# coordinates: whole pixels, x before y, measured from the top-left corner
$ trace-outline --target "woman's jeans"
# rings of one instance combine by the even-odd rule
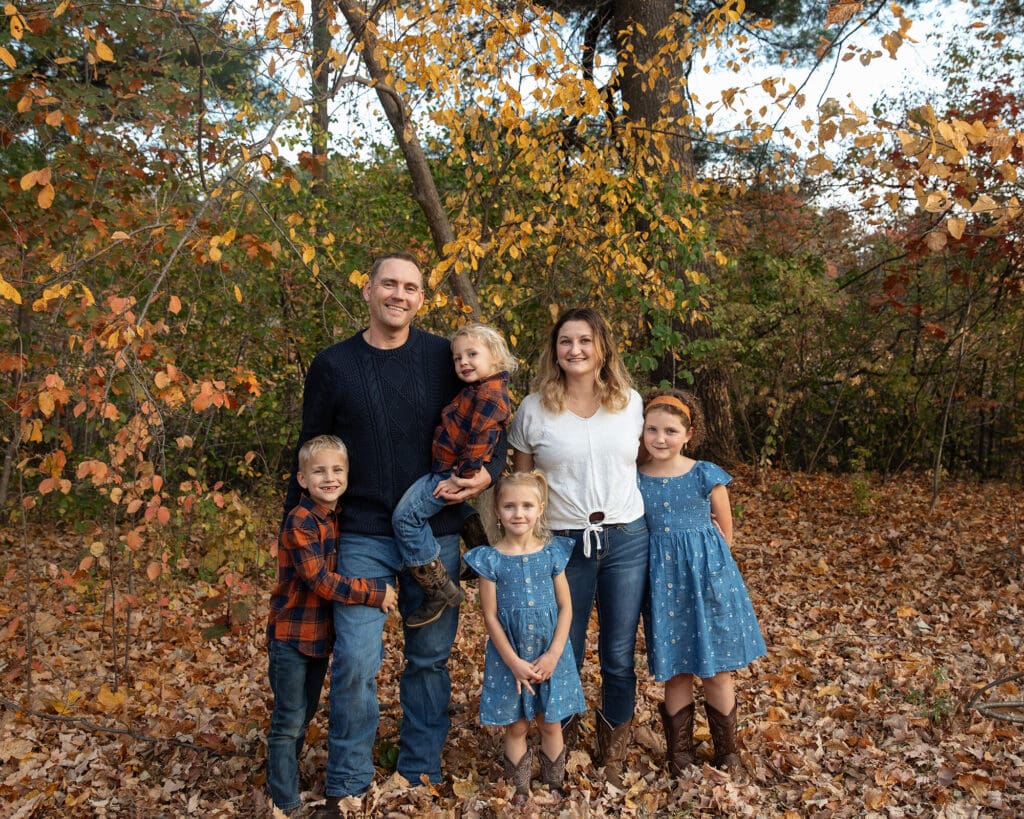
[[[404,566],[421,566],[431,562],[438,556],[439,548],[437,540],[434,536],[428,520],[444,508],[448,502],[443,499],[435,498],[433,492],[442,480],[448,478],[449,474],[430,473],[420,477],[408,488],[394,510],[392,517],[392,524],[402,560]]]
[[[613,728],[633,718],[636,695],[636,678],[634,659],[638,626],[647,595],[649,533],[643,517],[630,523],[604,527],[604,531],[598,535],[600,547],[588,558],[583,555],[583,530],[562,530],[554,533],[574,538],[574,548],[565,572],[571,595],[572,615],[570,638],[578,669],[582,669],[589,621],[596,600],[599,624],[598,648],[602,680],[602,714]]]
[[[298,763],[307,729],[317,710],[328,665],[329,657],[315,658],[304,655],[289,643],[274,639],[268,644],[270,686],[274,695],[274,703],[267,739],[267,786],[275,805],[282,810],[290,810],[300,805]]]
[[[379,718],[376,679],[383,656],[382,634],[386,616],[381,610],[363,605],[334,605],[335,642],[331,673],[328,755],[325,792],[329,796],[359,795],[366,791],[374,777],[373,750]],[[458,624],[458,608],[447,608],[438,621],[424,627],[404,630],[405,669],[400,680],[401,721],[398,772],[413,784],[419,784],[424,773],[433,784],[441,781],[441,755],[449,729],[450,678],[447,665]],[[424,593],[408,572],[398,572],[403,562],[394,538],[342,533],[339,543],[337,573],[354,577],[379,578],[392,582],[399,573],[399,611],[403,618],[420,607]],[[459,535],[438,537],[441,560],[452,577],[459,577]]]

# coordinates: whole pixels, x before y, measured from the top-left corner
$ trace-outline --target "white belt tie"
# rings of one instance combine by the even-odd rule
[[[592,551],[601,552],[600,535],[604,531],[602,524],[604,518],[601,514],[599,520],[595,521],[592,519],[597,516],[592,514],[591,519],[586,525],[583,531],[583,553],[585,558],[591,558]]]

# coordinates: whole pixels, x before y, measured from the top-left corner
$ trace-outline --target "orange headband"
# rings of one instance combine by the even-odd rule
[[[662,395],[654,398],[649,402],[646,409],[649,410],[659,405],[663,405],[670,406],[681,411],[684,414],[688,421],[692,421],[690,409],[682,401],[675,397],[670,395]]]

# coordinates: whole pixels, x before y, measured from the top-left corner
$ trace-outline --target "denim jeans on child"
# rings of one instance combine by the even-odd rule
[[[438,543],[430,527],[429,520],[446,506],[446,501],[434,497],[433,492],[441,481],[449,477],[448,473],[431,473],[422,476],[412,484],[395,507],[392,518],[392,524],[403,564],[407,566],[422,566],[437,558],[439,551]]]
[[[279,640],[271,640],[268,645],[270,685],[274,696],[274,703],[267,740],[267,786],[275,805],[282,810],[290,810],[300,805],[299,789],[298,761],[308,726],[318,708],[329,659],[305,656],[289,643]]]
[[[386,616],[380,610],[364,606],[334,606],[335,642],[331,672],[330,723],[326,780],[326,796],[362,795],[374,777],[373,750],[379,718],[376,679],[383,655],[382,634]],[[451,682],[447,666],[458,623],[458,608],[449,608],[436,622],[421,628],[404,630],[406,666],[400,681],[401,721],[398,772],[413,784],[419,784],[422,773],[433,783],[441,782],[441,754],[450,727],[448,711],[451,693]],[[337,571],[344,575],[392,580],[399,573],[399,610],[403,617],[421,607],[423,591],[407,571],[398,572],[403,562],[395,539],[343,533],[339,542]],[[438,537],[442,562],[453,577],[458,577],[459,556],[459,535]]]
[[[618,726],[633,717],[636,697],[636,678],[634,659],[638,626],[647,595],[649,534],[644,517],[626,524],[607,526],[597,536],[598,548],[585,557],[583,547],[583,530],[565,530],[554,533],[574,538],[573,551],[565,572],[570,591],[573,615],[569,634],[578,669],[582,669],[589,621],[596,600],[599,622],[598,648],[602,682],[602,712],[611,726]]]

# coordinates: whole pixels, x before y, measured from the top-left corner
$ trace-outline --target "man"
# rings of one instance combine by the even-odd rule
[[[306,375],[300,444],[317,434],[337,434],[349,448],[350,478],[341,519],[337,572],[351,576],[394,580],[402,564],[390,523],[394,506],[417,477],[430,471],[432,437],[442,409],[460,389],[448,340],[410,326],[424,301],[423,276],[414,257],[397,252],[376,260],[362,294],[369,311],[369,326],[348,339],[319,352]],[[334,612],[335,639],[331,678],[325,815],[337,815],[341,798],[366,792],[374,775],[372,752],[379,716],[375,678],[382,660],[381,639],[386,614],[370,607],[336,606]],[[447,664],[457,626],[458,608],[449,608],[436,622],[420,629],[405,629],[405,668],[400,681],[401,724],[398,772],[415,785],[425,775],[433,784],[441,781],[441,753],[449,729],[448,708],[451,684]],[[458,534],[465,514],[458,504],[447,507],[430,521],[441,548],[441,559],[450,575],[457,578],[459,565]],[[464,501],[484,490],[500,474],[506,458],[496,457],[471,478],[456,480],[460,489],[447,500]],[[405,572],[399,579],[399,611],[405,616],[422,605],[422,588]],[[299,496],[293,476],[285,506],[290,509]],[[508,451],[503,435],[496,452]]]

